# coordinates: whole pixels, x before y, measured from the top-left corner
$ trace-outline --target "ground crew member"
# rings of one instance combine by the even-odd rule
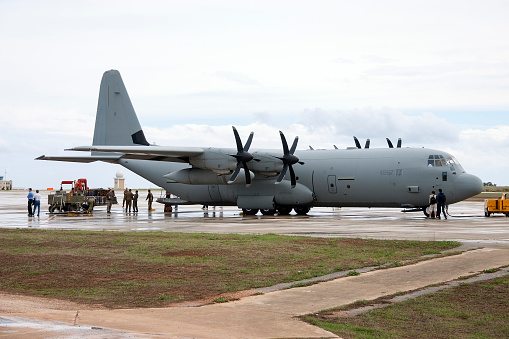
[[[442,190],[443,189],[439,189],[439,192],[436,198],[437,200],[437,218],[440,219],[441,212],[443,212],[443,215],[446,220],[447,218],[445,207],[446,201],[446,197]]]
[[[28,216],[31,217],[33,216],[33,204],[34,194],[31,187],[30,189],[29,187],[29,192],[27,196],[28,200],[28,206],[27,204],[28,212]]]
[[[150,190],[149,188],[148,192],[148,196],[147,194],[146,200],[148,200],[148,210],[151,211],[152,209],[153,195]]]
[[[92,212],[94,206],[95,200],[93,197],[89,197],[87,200],[88,208],[87,212],[90,213]]]
[[[107,207],[107,213],[110,213],[111,211],[111,207],[115,197],[114,191],[111,188],[106,195]]]
[[[129,190],[125,196],[126,208],[126,212],[130,211],[129,212],[129,213],[131,212],[131,208],[132,204],[133,194],[131,189],[129,189]]]
[[[134,195],[133,196],[133,212],[138,212],[138,196],[139,198],[138,190],[136,190]]]
[[[125,187],[123,198],[122,208],[126,207],[125,206],[126,198],[128,193],[128,189],[126,188]]]

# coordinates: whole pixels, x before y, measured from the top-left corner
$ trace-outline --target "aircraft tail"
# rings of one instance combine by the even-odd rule
[[[146,139],[120,74],[118,70],[109,70],[104,73],[101,81],[93,141],[93,145],[98,146],[102,145],[113,146],[150,145]]]

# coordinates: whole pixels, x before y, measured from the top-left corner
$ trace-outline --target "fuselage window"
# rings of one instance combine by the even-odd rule
[[[442,172],[442,181],[447,181],[447,172]]]

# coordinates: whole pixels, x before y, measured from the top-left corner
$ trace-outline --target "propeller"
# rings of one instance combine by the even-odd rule
[[[388,138],[386,138],[389,148],[394,148],[394,147],[390,139]],[[402,142],[401,138],[398,138],[397,147],[397,148],[401,148]]]
[[[362,148],[360,143],[358,139],[355,136],[353,137],[357,148],[360,149]],[[370,139],[367,139],[365,145],[364,149],[369,149],[370,143]]]
[[[292,188],[296,186],[296,179],[294,171],[292,165],[298,163],[302,165],[304,164],[304,162],[300,162],[298,157],[294,155],[295,150],[297,146],[298,140],[298,135],[295,139],[290,149],[288,149],[288,145],[284,134],[280,130],[281,141],[282,139],[283,151],[284,153],[282,157],[276,157],[283,162],[283,168],[275,183],[278,184],[282,181],[286,174],[289,168],[291,180],[291,186]]]
[[[249,169],[246,162],[253,160],[253,156],[248,152],[250,146],[255,132],[251,132],[245,145],[242,148],[242,143],[240,137],[236,128],[232,126],[236,142],[237,148],[237,154],[233,155],[233,154],[229,155],[237,159],[237,166],[235,170],[229,179],[228,184],[233,183],[236,179],[241,169],[244,168],[245,178],[246,182],[246,186],[250,186],[251,180]]]

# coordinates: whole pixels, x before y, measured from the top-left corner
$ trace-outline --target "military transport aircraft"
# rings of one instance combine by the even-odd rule
[[[402,148],[400,141],[397,148],[388,141],[390,148],[369,148],[369,141],[363,149],[355,138],[357,147],[342,149],[318,150],[311,149],[297,150],[298,136],[289,147],[284,134],[280,131],[281,149],[249,151],[254,134],[252,132],[243,145],[238,131],[233,126],[233,138],[236,148],[150,146],[145,137],[119,72],[114,70],[104,72],[101,84],[92,146],[73,147],[69,150],[91,152],[91,155],[41,156],[36,159],[90,163],[98,160],[121,165],[179,197],[182,203],[224,206],[228,205],[240,207],[246,216],[260,212],[265,215],[278,213],[284,215],[294,210],[296,214],[307,214],[312,207],[387,207],[402,208],[406,211],[427,211],[429,193],[441,187],[446,194],[448,204],[455,203],[480,193],[483,188],[482,181],[477,177],[467,173],[453,156],[443,151],[423,148]]]

